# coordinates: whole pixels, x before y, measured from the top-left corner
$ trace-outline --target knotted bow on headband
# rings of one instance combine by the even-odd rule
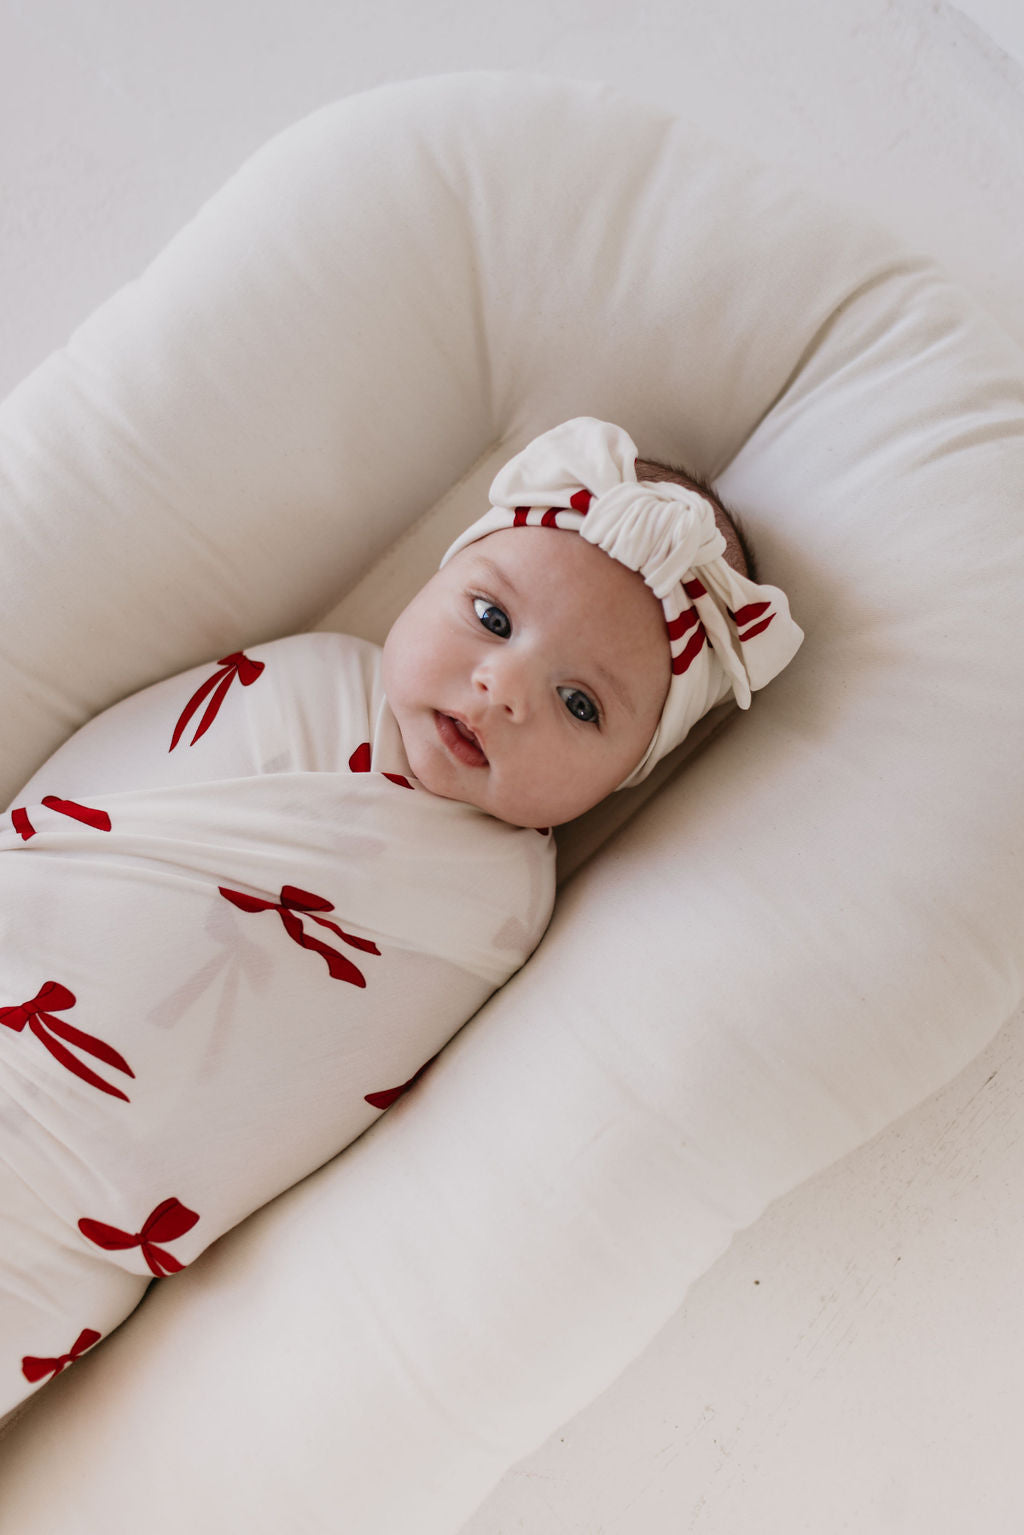
[[[788,664],[805,637],[791,617],[786,596],[776,587],[753,582],[735,571],[723,558],[726,542],[716,525],[713,506],[702,494],[672,482],[637,482],[635,464],[639,452],[627,432],[612,424],[585,416],[565,422],[536,438],[500,470],[490,489],[491,510],[470,526],[447,550],[442,565],[469,544],[505,527],[542,526],[580,532],[582,537],[638,573],[663,604],[673,673],[659,725],[642,759],[620,788],[640,783],[662,757],[682,742],[693,725],[732,691],[740,708],[749,708],[752,692],[762,688]]]

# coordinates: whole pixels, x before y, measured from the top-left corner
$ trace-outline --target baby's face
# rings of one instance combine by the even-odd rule
[[[501,530],[467,546],[430,580],[397,619],[384,646],[383,681],[414,774],[434,794],[467,802],[513,825],[545,827],[572,819],[607,796],[638,764],[655,732],[670,681],[670,656],[662,607],[638,575],[573,533],[534,527]]]

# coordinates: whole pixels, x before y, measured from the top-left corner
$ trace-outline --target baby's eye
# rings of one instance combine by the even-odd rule
[[[511,623],[504,611],[498,606],[490,602],[486,599],[477,597],[473,599],[474,610],[484,627],[494,634],[502,638],[509,638],[512,632]]]
[[[597,707],[587,694],[579,689],[566,686],[557,689],[559,695],[570,712],[581,721],[597,723],[599,719],[599,712]]]

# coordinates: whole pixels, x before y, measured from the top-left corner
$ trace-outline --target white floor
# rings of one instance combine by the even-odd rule
[[[506,1477],[461,1535],[910,1535],[1018,1535],[1024,1526],[1019,1444],[1024,1414],[1024,1329],[1021,1322],[1021,1275],[1024,1252],[1024,1139],[1019,1108],[1024,1092],[1024,1011],[956,1083],[859,1152],[774,1207],[732,1246],[643,1356],[604,1396]]]
[[[1014,0],[684,0],[521,0],[513,7],[490,0],[379,0],[374,7],[335,0],[154,0],[0,0],[0,393],[13,385],[109,293],[132,277],[239,163],[273,132],[328,100],[388,79],[485,66],[599,78],[700,119],[891,223],[913,244],[937,254],[1024,341],[1024,8]],[[1018,1442],[1024,1410],[1020,1277],[1024,1262],[1024,1140],[1018,1106],[1024,1095],[1024,1010],[962,1078],[872,1144],[774,1208],[705,1276],[652,1347],[609,1392],[505,1478],[463,1535],[885,1535],[1018,1535],[1024,1528]]]

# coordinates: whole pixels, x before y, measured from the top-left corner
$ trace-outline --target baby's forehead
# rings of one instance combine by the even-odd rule
[[[524,525],[498,529],[469,545],[462,553],[475,559],[477,563],[492,568],[508,582],[547,588],[557,581],[567,589],[599,589],[629,588],[638,583],[643,586],[642,577],[584,539],[574,530]]]
[[[534,611],[563,619],[568,627],[575,625],[593,641],[598,636],[642,642],[649,654],[651,648],[668,656],[664,609],[641,575],[570,530],[525,525],[497,530],[467,546],[456,558],[471,557],[477,573],[495,578],[494,596],[529,600]]]

